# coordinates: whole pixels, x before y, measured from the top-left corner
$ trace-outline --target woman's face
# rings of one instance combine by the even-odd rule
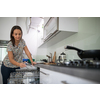
[[[15,29],[13,32],[12,36],[14,37],[15,41],[19,41],[21,39],[22,35],[21,31],[19,29]]]

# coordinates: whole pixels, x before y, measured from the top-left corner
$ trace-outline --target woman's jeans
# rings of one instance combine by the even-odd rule
[[[7,84],[8,82],[9,76],[10,78],[10,73],[12,72],[16,72],[16,69],[20,69],[20,67],[16,68],[10,68],[6,67],[2,62],[1,68],[1,72],[2,76],[3,84]]]

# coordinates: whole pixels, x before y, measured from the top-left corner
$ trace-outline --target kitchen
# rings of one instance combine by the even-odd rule
[[[23,37],[22,37],[25,41],[30,52],[31,52],[32,56],[32,57],[37,63],[34,67],[39,68],[40,72],[40,84],[96,84],[100,83],[100,79],[98,78],[100,75],[100,71],[99,67],[100,65],[96,65],[96,67],[94,67],[90,68],[88,64],[88,68],[81,67],[72,65],[65,65],[65,63],[69,63],[71,60],[73,64],[74,59],[75,60],[79,60],[81,59],[78,55],[76,50],[73,50],[65,49],[66,46],[69,46],[78,48],[82,50],[100,50],[100,18],[98,17],[1,17],[0,20],[0,40],[4,40],[9,41],[10,39],[10,30],[12,26],[17,25],[21,26],[21,27],[23,31]],[[59,59],[59,55],[60,57],[62,52],[66,55],[64,59]],[[44,62],[40,61],[44,59],[48,61],[44,64],[38,64]],[[0,74],[0,84],[2,84],[2,78]],[[27,57],[23,51],[24,58],[27,59]],[[64,60],[64,63],[60,62],[62,61]],[[96,62],[100,64],[100,61]],[[0,51],[0,55],[1,57],[1,53]],[[98,55],[100,56],[100,52]],[[98,60],[100,60],[100,59],[96,59]],[[73,66],[75,67],[70,67]]]

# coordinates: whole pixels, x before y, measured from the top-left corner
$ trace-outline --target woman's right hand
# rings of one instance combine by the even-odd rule
[[[22,68],[27,66],[23,63],[20,63],[20,67]]]

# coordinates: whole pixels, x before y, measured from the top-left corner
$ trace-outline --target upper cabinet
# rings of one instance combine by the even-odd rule
[[[57,30],[58,30],[57,24],[58,25],[57,21],[57,17],[51,17],[53,18],[49,18],[49,19],[45,26],[44,27],[44,42],[47,38],[51,37],[49,36],[51,35]],[[44,21],[45,23],[45,20]]]
[[[38,47],[48,47],[53,45],[72,35],[78,32],[78,17],[47,17],[45,18],[44,16],[44,27],[43,40],[43,44]]]
[[[44,27],[46,25],[50,18],[51,17],[44,17]]]
[[[15,24],[16,26],[16,17],[0,17],[0,40],[10,40],[10,33],[11,29]]]

